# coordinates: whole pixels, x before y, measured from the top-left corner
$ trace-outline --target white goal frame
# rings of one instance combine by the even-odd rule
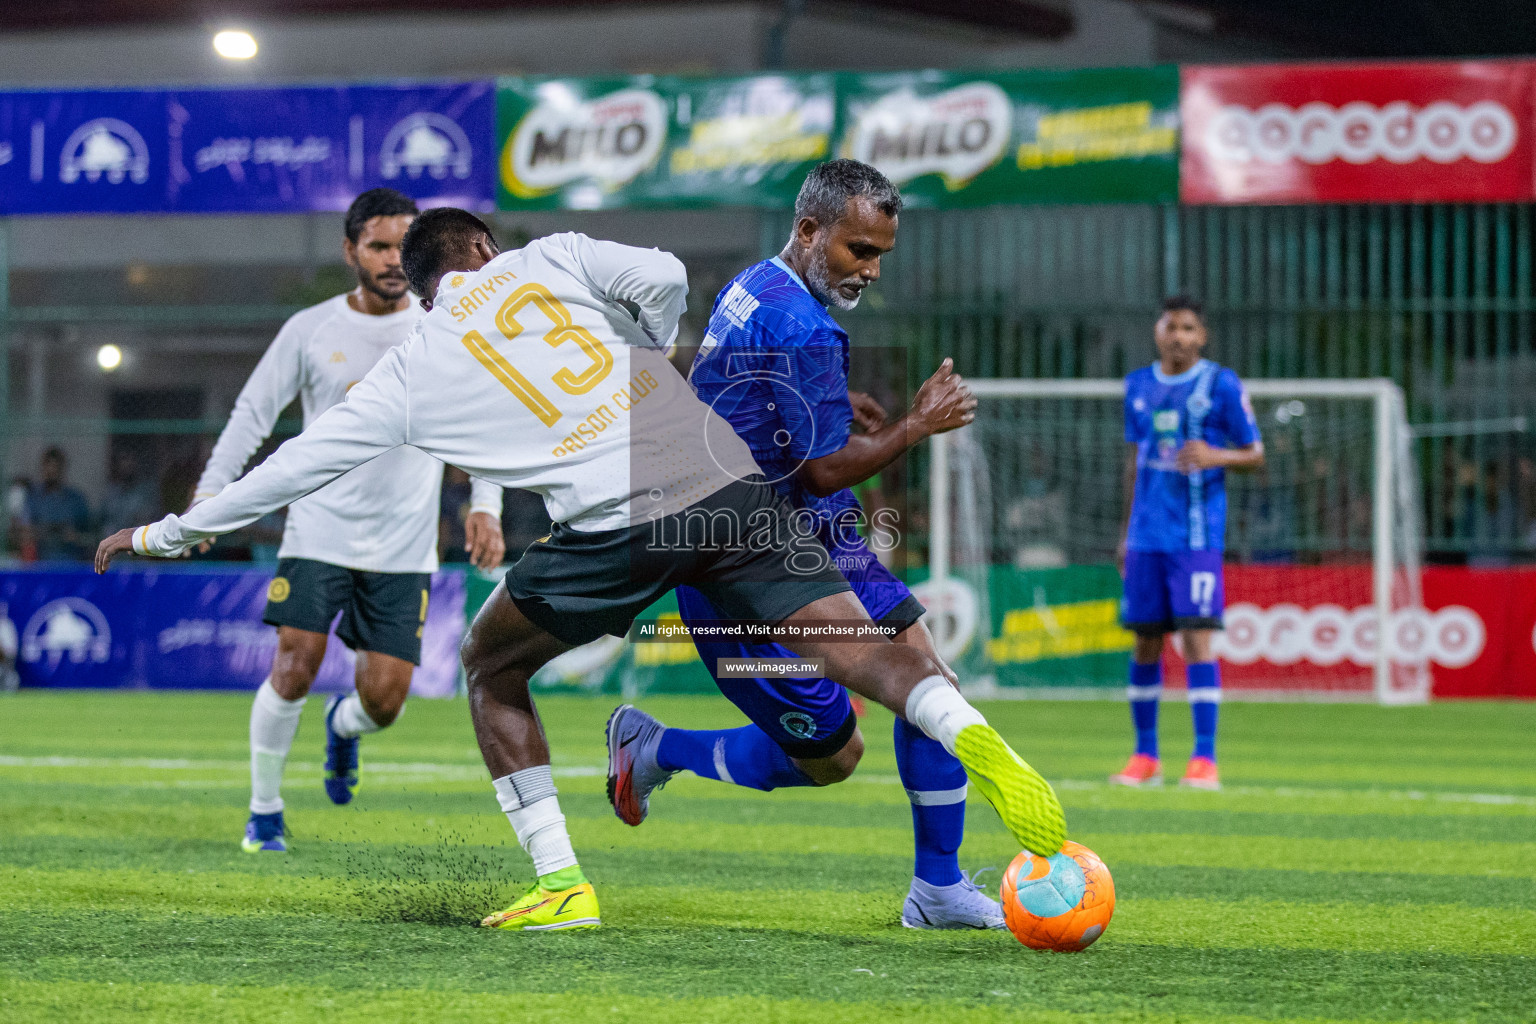
[[[1377,640],[1373,666],[1374,689],[1377,701],[1386,705],[1427,702],[1429,692],[1405,691],[1393,686],[1389,641],[1393,595],[1393,537],[1396,524],[1396,458],[1409,441],[1402,388],[1387,377],[1362,379],[1246,379],[1243,384],[1252,397],[1267,398],[1369,399],[1373,409],[1372,564],[1372,590],[1377,619]],[[949,466],[950,434],[931,437],[929,503],[930,539],[930,578],[936,585],[949,578],[951,570],[951,488]],[[978,398],[1083,398],[1120,399],[1125,394],[1123,379],[1072,379],[968,378],[965,382]]]

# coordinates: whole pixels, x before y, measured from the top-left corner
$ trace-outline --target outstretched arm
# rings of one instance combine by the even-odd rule
[[[157,523],[121,531],[101,542],[94,562],[97,573],[105,572],[114,556],[126,550],[163,557],[177,557],[199,542],[239,528],[322,487],[349,470],[405,443],[405,390],[401,350],[395,349],[352,389],[346,401],[329,409],[299,436],[288,441],[258,467],[180,516],[172,514]]]
[[[943,433],[968,424],[974,419],[976,400],[959,376],[952,371],[952,360],[946,358],[940,368],[920,388],[909,411],[899,419],[867,433],[851,435],[843,448],[828,455],[806,461],[797,471],[798,481],[816,496],[826,496],[869,479],[899,457],[902,453],[933,434]]]

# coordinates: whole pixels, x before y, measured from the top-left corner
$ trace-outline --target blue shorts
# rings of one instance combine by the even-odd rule
[[[722,694],[792,757],[810,759],[832,756],[846,744],[857,724],[845,688],[829,679],[720,679],[715,670],[718,658],[793,658],[796,652],[776,643],[755,644],[695,639],[695,647]],[[872,620],[900,631],[916,623],[925,610],[905,585],[878,562],[860,538],[841,544],[830,553]],[[701,593],[688,586],[675,588],[684,625],[720,620],[724,618]]]
[[[1164,552],[1132,550],[1127,552],[1124,577],[1124,598],[1121,618],[1125,627],[1133,632],[1155,634],[1184,629],[1221,629],[1224,604],[1223,556],[1220,550]]]

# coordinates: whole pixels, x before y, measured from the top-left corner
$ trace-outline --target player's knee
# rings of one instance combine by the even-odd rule
[[[852,776],[863,755],[864,743],[861,732],[856,728],[848,741],[834,754],[821,758],[796,761],[796,765],[817,786],[829,786],[845,781]]]
[[[371,720],[381,728],[385,728],[393,724],[402,712],[404,707],[406,696],[405,692],[397,693],[371,694],[359,691],[359,699],[365,712]]]
[[[317,658],[313,652],[303,648],[285,648],[280,646],[274,658],[271,675],[272,688],[285,700],[295,700],[307,694],[318,674],[323,657],[323,649]]]
[[[1135,636],[1133,657],[1136,662],[1143,664],[1149,664],[1158,661],[1162,656],[1165,638],[1164,634],[1158,633],[1147,633],[1137,632]]]

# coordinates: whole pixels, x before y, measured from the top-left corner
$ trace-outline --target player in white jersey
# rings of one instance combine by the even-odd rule
[[[332,697],[326,708],[325,790],[335,804],[349,803],[358,782],[358,737],[391,725],[402,709],[421,650],[431,573],[436,569],[442,463],[419,449],[399,448],[361,466],[289,506],[277,573],[269,588],[264,620],[278,629],[278,644],[270,674],[257,691],[250,719],[252,792],[243,847],[247,852],[285,851],[281,777],[305,701],[324,657],[332,622],[341,613],[337,634],[356,654],[356,691]],[[282,410],[299,396],[306,428],[347,394],[389,350],[402,343],[420,317],[399,264],[400,241],[417,211],[414,201],[396,191],[380,188],[359,195],[346,214],[343,252],[359,279],[355,289],[297,313],[286,322],[242,390],[197,485],[193,505],[213,497],[240,475],[247,461],[271,433]],[[486,569],[502,561],[501,488],[476,479],[466,531],[473,560]]]
[[[501,806],[533,861],[538,881],[520,901],[482,922],[491,927],[543,930],[597,925],[597,897],[577,863],[552,781],[549,750],[527,685],[532,674],[553,657],[604,634],[624,635],[636,615],[675,585],[692,585],[730,620],[776,627],[771,636],[793,636],[797,654],[824,662],[826,676],[895,711],[956,755],[1018,841],[1038,852],[1055,853],[1066,835],[1060,805],[1048,784],[1009,748],[922,649],[883,638],[812,531],[796,531],[788,506],[766,485],[743,440],[699,400],[666,360],[688,289],[683,266],[670,255],[567,234],[537,240],[516,251],[500,254],[486,225],[464,210],[436,209],[420,215],[403,241],[402,266],[430,314],[340,403],[244,478],[183,515],[115,534],[100,543],[95,565],[102,573],[120,551],[171,557],[208,537],[231,531],[400,445],[417,447],[494,483],[540,492],[554,523],[550,536],[530,546],[477,616],[462,647],[475,732]]]

